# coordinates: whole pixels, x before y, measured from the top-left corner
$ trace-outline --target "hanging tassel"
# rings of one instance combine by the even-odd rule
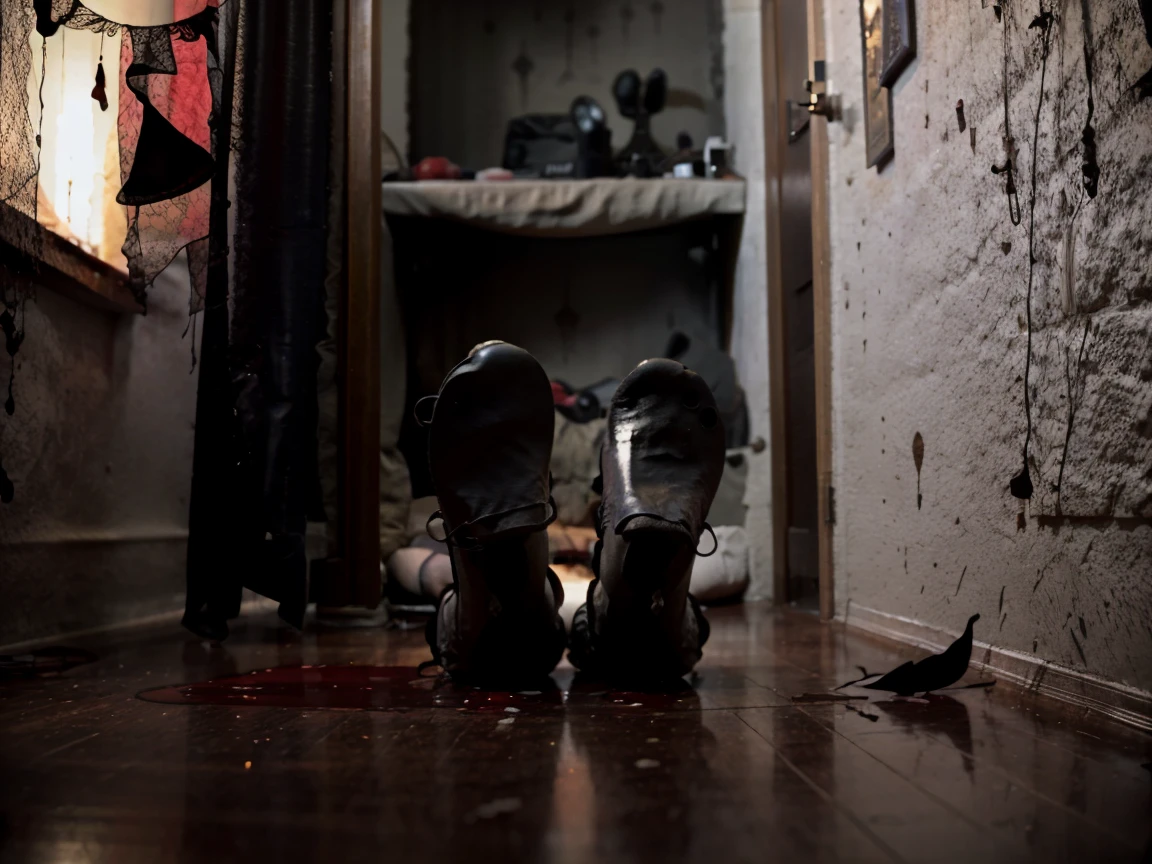
[[[98,102],[102,111],[107,111],[109,106],[106,91],[106,78],[102,62],[102,54],[101,54],[96,73],[95,80],[95,86],[91,92],[91,98]]]

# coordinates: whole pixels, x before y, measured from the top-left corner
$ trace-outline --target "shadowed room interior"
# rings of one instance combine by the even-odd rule
[[[0,862],[429,860],[1147,862],[1152,854],[1152,10],[1150,0],[796,0],[421,0],[0,0],[0,814]]]

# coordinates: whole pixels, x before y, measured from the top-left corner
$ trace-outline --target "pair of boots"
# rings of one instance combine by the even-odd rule
[[[569,641],[558,611],[563,602],[562,584],[550,568],[547,527],[556,517],[549,472],[555,411],[550,383],[540,364],[527,351],[499,341],[477,346],[445,379],[438,394],[417,403],[417,419],[429,429],[429,465],[440,509],[428,522],[442,518],[453,567],[453,585],[446,589],[426,634],[436,662],[458,681],[497,683],[538,679],[551,673]],[[596,527],[598,538],[592,564],[596,577],[572,623],[570,660],[581,670],[599,675],[656,681],[684,675],[698,661],[710,628],[688,588],[701,534],[712,531],[705,521],[721,477],[726,441],[713,396],[703,379],[674,360],[648,360],[626,377],[612,398],[597,484],[602,497]]]

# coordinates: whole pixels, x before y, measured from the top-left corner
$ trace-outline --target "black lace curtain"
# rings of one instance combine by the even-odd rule
[[[147,27],[128,26],[95,13],[78,0],[0,0],[0,154],[0,200],[35,220],[42,137],[38,111],[27,101],[27,83],[34,63],[40,66],[42,82],[48,47],[62,28],[91,31],[120,42],[120,51],[109,50],[109,76],[103,64],[93,78],[104,78],[106,86],[122,86],[134,98],[122,98],[117,122],[122,186],[116,200],[127,208],[128,232],[123,251],[128,261],[130,283],[139,300],[144,303],[146,289],[182,249],[187,249],[192,281],[191,311],[201,310],[206,287],[211,179],[217,146],[226,153],[233,138],[229,131],[237,118],[221,103],[223,55],[240,50],[239,29],[222,28],[218,0],[210,0],[196,15],[174,23]],[[41,55],[33,58],[30,40],[33,29],[45,38]]]
[[[124,248],[132,287],[142,301],[154,278],[185,248],[192,279],[191,311],[204,313],[189,541],[186,625],[203,636],[223,638],[246,586],[279,600],[283,617],[299,626],[306,602],[305,517],[319,499],[315,460],[317,342],[325,330],[324,295],[332,4],[318,0],[269,3],[252,0],[206,0],[189,18],[157,26],[130,26],[98,14],[78,0],[0,0],[0,200],[21,217],[6,234],[33,252],[41,139],[26,90],[34,62],[44,66],[48,43],[64,27],[121,37],[119,57],[94,70],[95,99],[103,86],[122,87],[118,126],[122,186],[116,200],[127,208],[128,232]],[[29,37],[35,29],[46,39],[43,55],[34,58]]]

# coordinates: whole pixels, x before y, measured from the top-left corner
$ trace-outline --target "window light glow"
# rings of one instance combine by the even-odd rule
[[[44,59],[43,114],[38,203],[39,222],[97,257],[125,270],[125,262],[121,251],[127,220],[114,200],[120,187],[117,122],[119,102],[119,62],[121,35],[102,38],[100,34],[62,28],[48,42]],[[29,84],[30,114],[34,128],[40,125],[40,80],[43,39],[33,31],[30,39],[34,67]],[[103,111],[91,95],[102,51],[107,82],[108,111]]]

